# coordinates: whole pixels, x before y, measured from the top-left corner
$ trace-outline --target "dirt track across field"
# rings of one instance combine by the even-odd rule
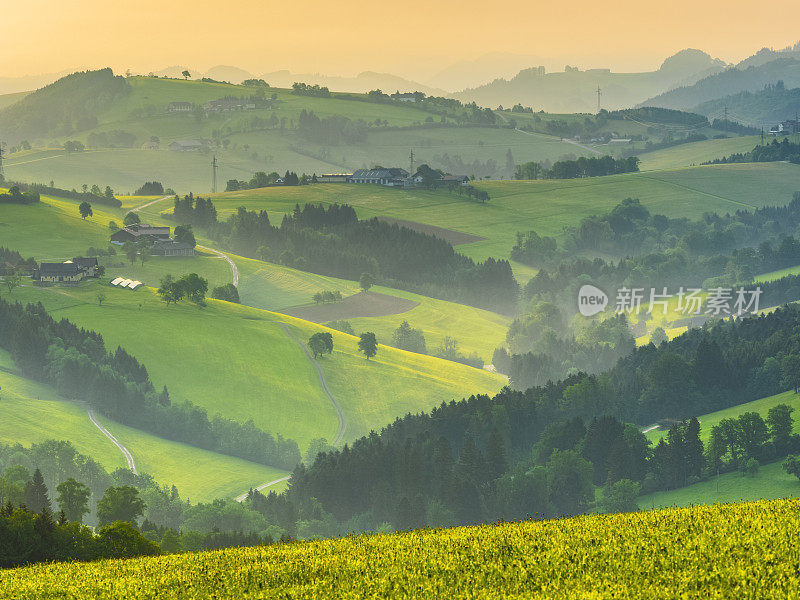
[[[446,241],[453,246],[472,243],[482,241],[486,239],[482,237],[470,234],[421,223],[388,217],[378,217],[379,220],[390,224],[396,224],[401,227],[405,227],[412,230],[422,233],[435,236]]]
[[[290,307],[279,312],[317,323],[324,323],[329,321],[362,317],[378,317],[404,313],[418,306],[419,302],[374,292],[359,292],[339,302],[318,305],[314,304]]]

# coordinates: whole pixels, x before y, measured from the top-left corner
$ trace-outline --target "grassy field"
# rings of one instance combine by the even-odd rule
[[[483,237],[484,241],[459,246],[458,251],[478,259],[507,257],[516,240],[516,232],[532,229],[543,235],[559,235],[564,227],[577,225],[581,218],[608,211],[627,197],[639,198],[651,211],[673,217],[700,218],[704,212],[717,211],[722,213],[771,204],[782,205],[789,202],[794,191],[800,188],[800,170],[796,166],[782,163],[726,165],[572,180],[544,181],[493,181],[479,184],[491,194],[491,200],[484,205],[452,192],[403,191],[365,185],[326,184],[295,188],[267,188],[220,194],[213,199],[221,215],[231,214],[240,206],[269,211],[272,222],[277,222],[299,202],[347,203],[355,207],[360,218],[385,216],[433,225]]]
[[[373,291],[418,302],[418,306],[400,314],[378,317],[356,317],[347,319],[356,331],[374,331],[381,342],[390,343],[393,331],[405,320],[424,331],[429,350],[435,349],[446,335],[458,339],[460,349],[468,353],[476,352],[489,362],[494,349],[504,341],[510,318],[492,312],[395,289],[376,286]],[[295,306],[309,304],[314,293],[325,290],[340,291],[345,297],[356,293],[360,290],[357,282],[313,274],[270,263],[236,256],[236,263],[240,270],[240,296],[243,303],[260,308],[277,311]]]
[[[109,347],[122,345],[146,365],[157,388],[166,383],[175,400],[188,399],[209,411],[242,421],[252,418],[258,426],[296,440],[302,450],[313,437],[335,438],[339,418],[321,388],[317,372],[304,353],[283,331],[279,324],[283,320],[298,330],[302,341],[323,328],[310,323],[253,308],[212,300],[204,310],[186,303],[168,307],[148,288],[133,292],[112,288],[96,282],[74,287],[18,288],[13,295],[21,301],[42,301],[55,317],[66,317],[80,325],[100,331]],[[472,394],[498,391],[505,381],[501,377],[462,365],[382,347],[377,358],[368,362],[357,352],[355,338],[334,331],[336,354],[321,361],[335,398],[343,405],[348,423],[346,440],[357,437],[405,412],[429,409],[442,402]],[[101,308],[97,306],[95,295],[100,288],[108,295]]]
[[[280,477],[286,473],[270,467],[163,439],[98,416],[98,420],[131,452],[139,472],[151,474],[159,484],[176,484],[184,499],[195,501],[210,501],[219,497],[234,497],[255,486]],[[79,452],[92,457],[109,472],[126,465],[123,455],[115,445],[91,423],[84,408],[63,399],[49,386],[0,370],[0,442],[28,445],[50,439],[69,440]],[[0,351],[0,367],[14,369],[7,353]],[[286,484],[281,484],[275,488],[279,490]]]
[[[758,473],[753,476],[745,476],[737,472],[726,473],[692,485],[677,489],[640,496],[637,500],[638,506],[644,510],[656,508],[680,507],[704,504],[751,501],[763,499],[767,500],[800,496],[800,484],[795,476],[783,472],[781,460],[760,467]]]
[[[668,169],[674,169],[696,165],[718,158],[722,158],[735,153],[741,153],[750,151],[761,142],[761,136],[745,136],[722,139],[712,139],[679,145],[663,149],[639,153],[641,161],[640,167],[641,171],[654,171]]]
[[[795,266],[767,273],[761,274],[755,277],[755,282],[770,282],[787,276],[800,274],[800,266]]]
[[[796,542],[800,501],[795,499],[554,520],[428,530],[389,535],[352,536],[339,539],[95,563],[51,563],[0,571],[0,587],[20,600],[47,598],[115,597],[167,600],[191,597],[213,597],[221,599],[284,597],[311,599],[324,598],[583,598],[650,599],[795,598],[800,582],[796,566],[800,556]]]

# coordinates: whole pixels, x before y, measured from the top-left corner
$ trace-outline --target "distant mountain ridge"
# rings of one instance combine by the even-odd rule
[[[461,101],[474,101],[483,106],[511,106],[518,103],[551,112],[594,112],[597,107],[597,87],[601,89],[601,107],[611,110],[630,107],[648,98],[677,86],[691,84],[724,68],[725,63],[699,50],[685,49],[666,59],[657,71],[634,73],[617,73],[607,69],[580,70],[574,67],[568,67],[562,72],[547,73],[543,67],[534,67],[523,70],[510,80],[498,79],[488,84],[451,95]]]
[[[689,86],[685,86],[662,93],[641,102],[639,106],[651,106],[681,110],[691,110],[705,103],[742,92],[757,92],[769,85],[773,85],[782,80],[786,88],[800,87],[800,54],[797,58],[787,54],[765,63],[755,64],[748,59],[739,64],[750,65],[743,68],[731,67],[723,71],[704,78]]]

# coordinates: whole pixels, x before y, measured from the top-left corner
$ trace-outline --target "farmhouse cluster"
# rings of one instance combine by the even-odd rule
[[[405,169],[393,167],[389,168],[359,169],[351,173],[325,174],[318,177],[317,181],[323,183],[346,183],[384,185],[382,186],[411,188],[425,185],[459,185],[466,186],[469,182],[469,176],[443,175],[437,171],[429,170],[424,171],[419,170],[411,176]]]
[[[152,226],[148,224],[136,223],[115,231],[110,237],[111,244],[123,245],[127,242],[148,245],[151,254],[157,256],[191,256],[195,253],[193,245],[183,242],[178,242],[170,237],[170,226]]]

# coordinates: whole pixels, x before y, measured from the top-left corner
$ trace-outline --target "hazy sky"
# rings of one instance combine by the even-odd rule
[[[416,0],[393,2],[359,0],[272,2],[261,0],[23,0],[0,0],[0,77],[111,65],[116,70],[150,71],[177,64],[203,69],[220,64],[239,66],[256,74],[284,68],[349,75],[365,70],[386,70],[422,80],[454,60],[474,58],[488,52],[505,52],[546,57],[553,65],[569,61],[582,67],[611,67],[615,70],[639,70],[657,67],[666,56],[686,47],[699,48],[727,61],[740,60],[763,46],[783,47],[799,40],[800,0],[613,0],[573,0],[569,2],[518,0],[499,2]]]

